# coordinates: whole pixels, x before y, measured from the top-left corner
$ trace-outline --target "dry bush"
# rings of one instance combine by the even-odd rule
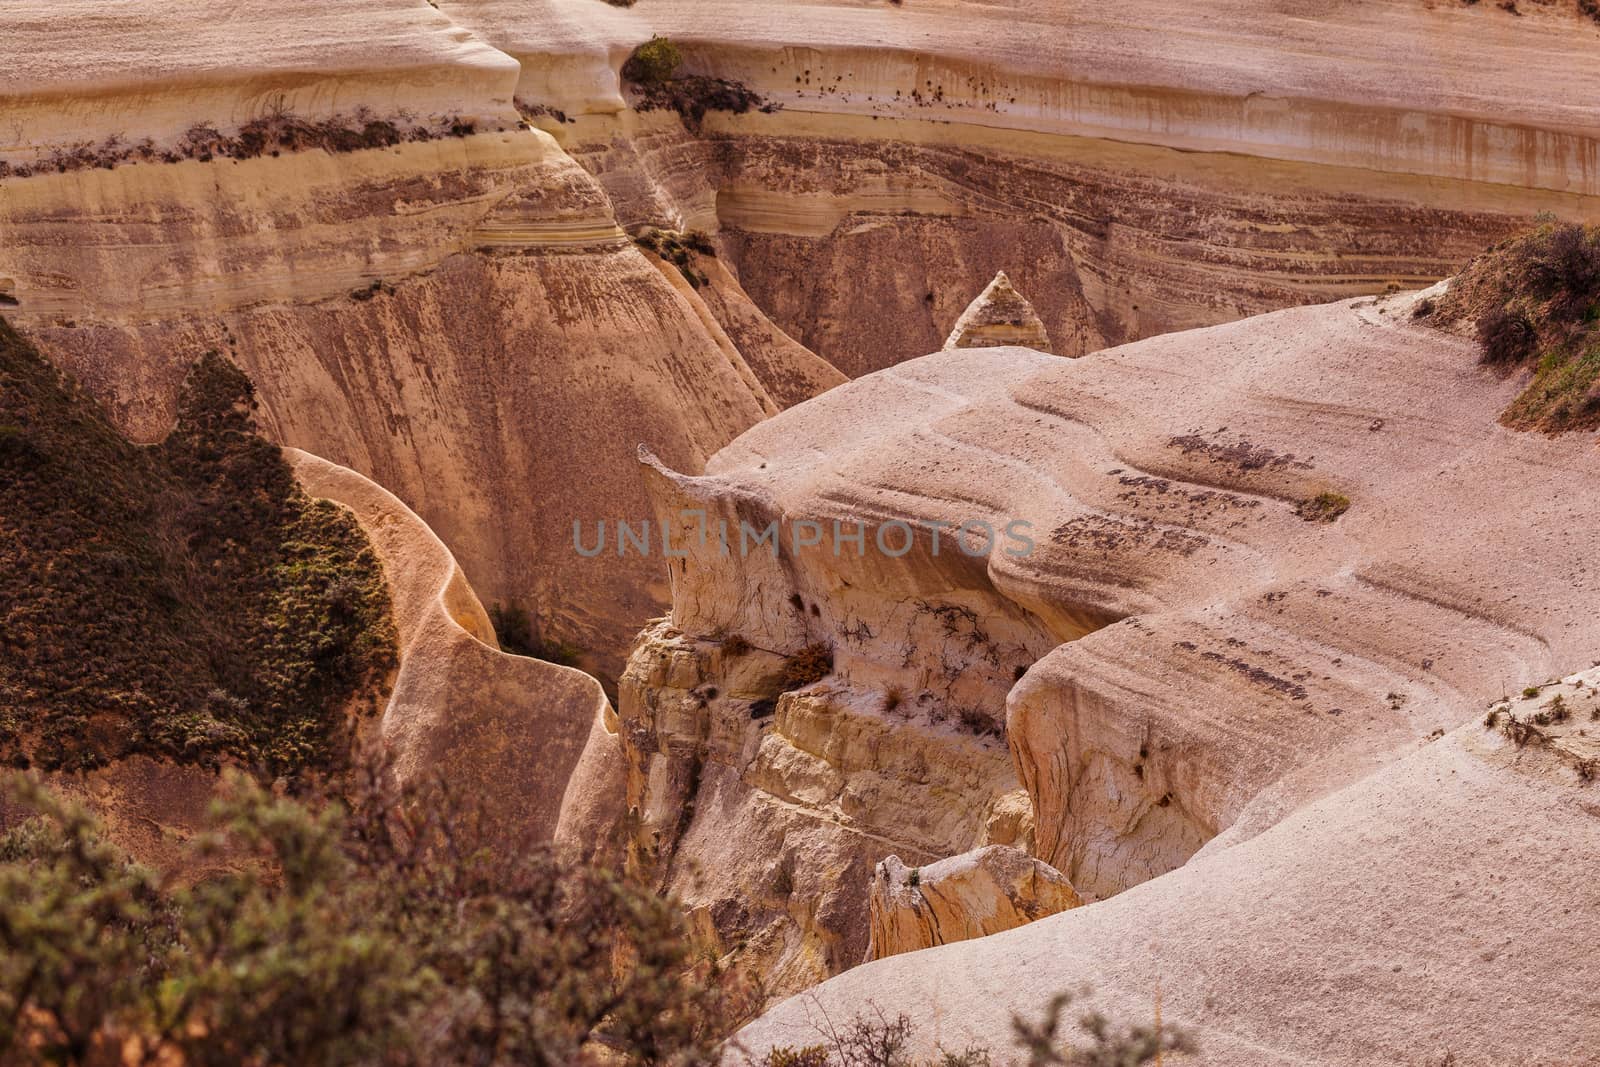
[[[1501,418],[1509,427],[1557,432],[1600,426],[1600,227],[1550,223],[1491,248],[1461,272],[1429,321],[1444,327],[1464,321],[1473,323],[1482,351],[1481,362],[1507,374],[1531,369],[1532,381]]]
[[[829,645],[822,643],[812,643],[786,659],[780,673],[781,692],[790,692],[818,681],[833,671],[833,650]]]
[[[476,831],[486,821],[442,786],[396,793],[381,768],[345,784],[349,799],[276,799],[243,777],[233,779],[215,812],[219,828],[193,845],[199,860],[223,850],[230,860],[221,871],[192,886],[138,867],[107,844],[93,818],[19,775],[12,796],[40,814],[0,838],[0,1062],[19,1066],[96,1062],[182,1063],[188,1067],[289,1064],[470,1067],[579,1063],[705,1065],[716,1063],[718,1043],[750,1004],[694,952],[678,905],[607,871],[562,864],[546,848],[496,856]]]
[[[1349,509],[1351,502],[1347,496],[1326,490],[1300,503],[1296,508],[1295,514],[1307,522],[1333,523]]]

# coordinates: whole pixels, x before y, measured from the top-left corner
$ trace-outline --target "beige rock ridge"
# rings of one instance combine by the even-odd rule
[[[1600,638],[1588,605],[1597,581],[1582,534],[1593,442],[1512,434],[1495,420],[1516,385],[1478,369],[1474,345],[1411,323],[1409,297],[1291,310],[1213,329],[1163,336],[1069,362],[1022,348],[946,351],[859,379],[754,427],[714,457],[698,479],[651,469],[659,515],[703,508],[711,531],[777,524],[779,551],[721,551],[720,538],[687,536],[672,571],[674,640],[704,648],[732,634],[779,657],[831,645],[832,673],[810,688],[778,698],[776,725],[746,724],[721,746],[739,751],[742,789],[707,793],[680,775],[682,800],[654,810],[679,870],[704,869],[695,891],[714,916],[746,897],[740,864],[773,863],[780,821],[806,817],[816,833],[857,842],[869,866],[893,852],[919,865],[936,840],[900,852],[903,819],[890,808],[839,806],[795,787],[799,774],[758,774],[750,753],[784,753],[800,744],[782,716],[822,698],[882,732],[879,751],[987,745],[1002,726],[1012,765],[989,761],[959,791],[919,800],[916,825],[997,808],[1019,779],[1027,791],[1028,851],[1060,871],[1086,899],[1104,899],[1242,842],[1469,717],[1491,696],[1550,676],[1559,665],[1588,661]],[[866,880],[832,888],[833,907],[805,921],[848,944],[867,906]],[[943,782],[943,756],[878,764],[877,791],[892,794]],[[1350,509],[1334,523],[1306,521],[1299,504],[1324,492],[1347,496]],[[900,555],[876,545],[894,522],[913,526],[913,548]],[[657,707],[669,691],[644,678],[622,709]],[[704,731],[682,730],[681,749],[709,762]],[[863,544],[810,534],[865,524]],[[1032,551],[1000,531],[1024,521]],[[951,839],[946,856],[986,842]],[[942,552],[932,548],[932,524],[945,524]],[[696,684],[719,685],[715,663]],[[802,858],[821,844],[781,850]]]
[[[197,123],[213,123],[224,133],[281,108],[312,120],[365,110],[386,118],[405,113],[420,118],[451,115],[482,123],[515,123],[512,97],[519,65],[421,0],[349,0],[334,6],[299,0],[236,3],[209,0],[156,6],[132,0],[19,0],[6,8],[6,33],[0,40],[0,96],[6,111],[0,126],[0,159],[31,164],[53,148],[117,137],[130,144],[148,138],[169,146]]]
[[[448,549],[420,518],[390,493],[355,472],[299,450],[286,449],[284,455],[305,492],[351,509],[381,559],[390,593],[400,655],[388,702],[373,723],[361,722],[360,733],[373,738],[390,758],[397,781],[428,785],[443,776],[464,802],[482,810],[496,846],[515,850],[552,841],[576,856],[592,856],[602,848],[615,818],[622,780],[614,713],[598,682],[581,671],[500,651],[488,615]],[[216,771],[137,755],[89,772],[50,774],[50,787],[91,807],[111,838],[138,861],[191,878],[204,873],[184,846],[212,825],[207,811],[219,792]],[[9,816],[0,802],[0,824]]]
[[[568,789],[589,741],[594,747],[589,763],[604,759],[610,704],[596,679],[574,669],[500,651],[488,615],[446,546],[412,511],[388,492],[358,473],[292,448],[285,454],[306,492],[349,507],[370,537],[388,576],[401,653],[400,669],[375,730],[399,781],[426,784],[438,779],[449,781],[466,801],[479,805],[500,846],[513,849],[556,839]],[[573,830],[563,835],[563,844],[583,846]]]
[[[515,99],[525,107],[550,109],[551,118],[589,114],[616,114],[627,106],[622,94],[620,68],[631,51],[652,35],[639,12],[585,0],[438,0],[439,12],[515,59],[520,67]]]
[[[1018,930],[867,964],[787,1002],[741,1033],[730,1063],[759,1062],[768,1046],[816,1044],[819,1019],[851,1019],[857,1011],[905,1012],[919,1022],[919,1054],[936,1038],[949,1048],[981,1043],[1004,1057],[1013,1051],[1011,1014],[1037,1018],[1056,991],[1093,988],[1073,1009],[1098,1010],[1123,1023],[1150,1025],[1159,989],[1162,1020],[1192,1033],[1200,1053],[1181,1062],[1245,1067],[1315,1063],[1333,1067],[1446,1062],[1468,1066],[1588,1063],[1600,1034],[1592,941],[1600,932],[1593,858],[1600,844],[1595,788],[1543,747],[1521,748],[1481,724],[1482,707],[1453,709],[1467,724],[1289,815],[1270,829],[1232,847],[1208,851],[1181,869],[1105,901],[1049,917]]]
[[[753,11],[740,0],[661,0],[649,13],[653,28],[681,43],[697,69],[740,80],[794,111],[945,119],[968,124],[1139,142],[1195,151],[1229,151],[1270,158],[1600,194],[1597,131],[1588,103],[1600,89],[1600,75],[1592,61],[1600,28],[1569,5],[1541,6],[1520,18],[1497,10],[1396,0],[1361,0],[1331,8],[1290,4],[1267,10],[1251,0],[1221,0],[1203,5],[1151,0],[1129,5],[931,0],[915,5],[862,4],[848,0],[788,0]]]
[[[1015,290],[1005,272],[1001,271],[973,301],[957,321],[943,347],[947,349],[993,347],[1016,345],[1044,352],[1052,351],[1045,327],[1031,304]]]
[[[924,867],[908,867],[896,856],[888,856],[876,866],[870,891],[871,935],[868,961],[1001,932],[1080,905],[1081,899],[1061,873],[1018,848],[992,845]]]

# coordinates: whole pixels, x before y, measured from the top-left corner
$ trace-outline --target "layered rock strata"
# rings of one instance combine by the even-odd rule
[[[943,345],[944,349],[994,347],[1015,345],[1046,352],[1051,351],[1048,335],[1033,306],[1015,290],[1003,270],[973,301],[958,320]]]
[[[1574,219],[1595,214],[1597,130],[1587,104],[1597,90],[1592,56],[1600,28],[1568,4],[1525,5],[1515,15],[1498,7],[1374,0],[1311,12],[1233,2],[1203,8],[1158,2],[1114,12],[1073,4],[976,4],[955,0],[899,5],[802,0],[767,5],[758,19],[733,0],[669,0],[637,13],[683,49],[688,71],[738,81],[782,109],[772,114],[708,115],[702,133],[712,150],[689,173],[708,175],[716,196],[682,196],[682,152],[637,141],[632,115],[564,108],[570,122],[546,124],[586,160],[632,139],[654,163],[649,180],[626,183],[667,220],[677,214],[723,230],[723,247],[748,292],[790,335],[854,376],[936,349],[971,296],[1002,268],[1034,302],[1062,355],[1299,304],[1426,284],[1542,211]]]
[[[1586,660],[1598,637],[1586,605],[1595,581],[1578,532],[1589,443],[1513,434],[1494,419],[1515,386],[1479,369],[1472,344],[1412,323],[1411,297],[1344,302],[1153,339],[1068,362],[1024,349],[946,351],[851,383],[749,430],[692,478],[650,467],[662,519],[703,511],[710,537],[685,536],[673,568],[673,641],[711,649],[734,634],[780,661],[806,661],[815,647],[832,648],[830,673],[777,705],[846,701],[896,751],[922,751],[929,733],[983,747],[1003,736],[1010,755],[937,810],[919,799],[914,825],[972,816],[1024,785],[1028,852],[1059,870],[1085,899],[1100,900],[1237,845],[1462,720],[1490,694],[1548,677],[1560,664]],[[870,827],[869,866],[893,853],[920,866],[938,838],[902,852],[896,823],[865,817],[836,830],[823,818],[832,790],[813,797],[758,770],[756,754],[794,734],[780,716],[771,739],[739,720],[738,789],[708,792],[689,774],[649,819],[678,871],[727,871],[728,825],[768,863],[777,844],[772,801],[838,841]],[[867,912],[865,878],[849,890],[830,875],[828,893],[852,899],[806,921],[848,931]],[[638,750],[659,751],[662,699],[682,697],[636,674],[646,684],[622,702],[658,725]],[[694,886],[712,916],[746,898],[739,881],[708,872]],[[943,772],[915,761],[883,767],[909,795]],[[682,730],[681,764],[716,762],[704,731]],[[720,531],[761,530],[776,523],[777,545],[748,548]],[[726,676],[711,658],[694,684],[724,692]],[[635,673],[661,654],[650,638],[633,659]],[[974,844],[946,834],[951,856]]]
[[[875,868],[870,892],[871,924],[870,960],[1002,932],[1082,904],[1068,880],[1049,865],[1016,848],[996,844],[924,867],[907,867],[897,856],[889,856]]]
[[[614,679],[638,622],[660,610],[667,590],[651,560],[580,556],[573,548],[573,522],[597,523],[648,512],[631,463],[634,444],[646,438],[689,470],[744,428],[780,407],[807,397],[843,378],[764,319],[731,275],[708,262],[705,295],[633,247],[602,188],[546,135],[523,127],[513,104],[521,67],[429,5],[355,4],[334,13],[202,4],[159,15],[107,14],[88,3],[9,13],[0,96],[18,121],[0,137],[0,270],[7,312],[53,360],[75,373],[137,439],[164,436],[184,369],[204,349],[224,351],[255,379],[269,435],[365,473],[398,494],[448,542],[489,603],[528,610],[538,645]],[[347,151],[288,142],[319,123],[354,123]],[[261,121],[290,140],[249,139]],[[278,18],[294,25],[281,39],[265,31]],[[201,60],[183,42],[214,43]],[[757,352],[755,371],[738,346]]]

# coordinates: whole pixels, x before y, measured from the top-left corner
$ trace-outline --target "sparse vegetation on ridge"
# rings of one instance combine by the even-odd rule
[[[1078,1018],[1078,1028],[1087,1040],[1073,1041],[1063,1033],[1066,1012],[1075,996],[1064,992],[1052,998],[1038,1022],[1014,1014],[1011,1019],[1016,1044],[1023,1056],[1007,1057],[997,1051],[972,1045],[955,1052],[940,1045],[931,1057],[915,1056],[917,1029],[910,1017],[902,1013],[891,1018],[875,1006],[838,1026],[823,1012],[816,1028],[821,1041],[804,1047],[786,1046],[770,1049],[762,1067],[999,1067],[1003,1064],[1024,1064],[1028,1067],[1135,1067],[1196,1050],[1195,1042],[1185,1029],[1160,1024],[1119,1026],[1099,1012],[1088,1012]]]
[[[128,163],[175,163],[185,160],[208,162],[221,159],[241,160],[315,149],[341,153],[451,137],[466,137],[477,131],[475,125],[456,116],[439,116],[422,123],[406,114],[383,120],[364,108],[349,115],[336,115],[317,121],[301,119],[281,106],[241,126],[235,134],[227,135],[205,121],[190,127],[176,145],[162,149],[149,137],[133,143],[115,134],[98,143],[87,140],[54,148],[34,164],[0,163],[0,178],[111,168]]]
[[[666,37],[656,36],[637,47],[622,67],[622,77],[634,88],[634,107],[641,111],[664,109],[676,111],[691,131],[698,132],[706,113],[713,110],[741,114],[754,110],[771,113],[780,107],[738,82],[706,76],[677,74],[683,62],[682,52]]]
[[[1533,378],[1500,419],[1506,426],[1554,433],[1600,427],[1600,227],[1548,223],[1531,232],[1496,245],[1466,267],[1455,280],[1430,317],[1437,325],[1471,322],[1482,347],[1481,363],[1506,374],[1529,370]]]
[[[683,233],[658,229],[651,227],[634,237],[634,243],[674,265],[692,287],[697,289],[709,283],[709,278],[705,273],[696,269],[697,256],[716,257],[716,250],[708,235],[699,230],[690,230]]]
[[[748,1008],[738,987],[696,956],[680,906],[632,880],[559,862],[546,847],[498,856],[476,835],[483,813],[462,808],[442,786],[395,795],[381,766],[363,765],[341,799],[277,799],[243,775],[232,776],[214,813],[219,831],[190,843],[196,861],[225,854],[227,866],[196,884],[135,865],[110,844],[94,818],[18,775],[6,800],[40,813],[0,836],[0,1062],[19,1067],[52,1064],[183,1064],[192,1067],[319,1065],[323,1067],[506,1067],[515,1064],[711,1065],[718,1042]]]
[[[138,447],[119,434],[96,404],[0,321],[0,758],[12,765],[83,770],[140,752],[205,763],[234,759],[273,776],[337,763],[343,754],[353,699],[374,710],[396,654],[383,569],[355,518],[335,505],[305,496],[277,448],[253,433],[253,387],[239,370],[213,353],[198,361],[180,392],[177,426],[160,446]]]

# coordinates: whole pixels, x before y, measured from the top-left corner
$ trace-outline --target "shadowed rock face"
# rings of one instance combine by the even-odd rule
[[[872,932],[868,960],[998,933],[1082,904],[1069,882],[1057,870],[1020,850],[1004,846],[990,846],[925,867],[907,867],[897,856],[889,856],[876,866],[869,895]]]
[[[159,164],[6,181],[0,216],[6,274],[17,278],[16,319],[52,359],[75,372],[130,431],[146,440],[164,436],[183,371],[206,348],[228,353],[258,384],[263,428],[275,439],[361,470],[399,494],[450,543],[488,602],[519,603],[532,612],[541,638],[583,649],[585,666],[615,677],[628,639],[666,597],[657,560],[580,557],[573,549],[573,526],[649,514],[633,465],[633,447],[646,437],[688,469],[779,405],[710,310],[709,299],[758,348],[763,319],[724,272],[701,294],[639,252],[616,227],[599,187],[540,133],[521,131],[332,157],[314,152],[220,164]],[[773,329],[761,371],[788,402],[840,381],[840,377]],[[57,241],[63,226],[85,239]]]
[[[1050,342],[1043,324],[1031,304],[1015,290],[1002,270],[959,318],[944,344],[944,349],[995,347],[1013,345],[1051,352]]]

